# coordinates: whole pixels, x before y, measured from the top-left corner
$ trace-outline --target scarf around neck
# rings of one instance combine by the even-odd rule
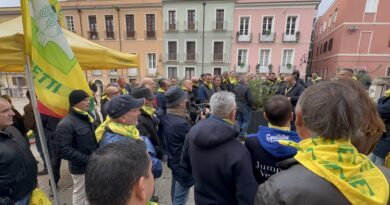
[[[114,122],[108,117],[107,117],[104,123],[103,123],[96,129],[95,133],[97,142],[100,142],[104,135],[106,131],[106,128],[108,128],[113,132],[120,135],[134,139],[141,139],[139,133],[139,132],[135,125],[125,125]]]
[[[75,107],[72,107],[73,110],[77,113],[84,116],[87,116],[90,123],[94,123],[95,120],[94,119],[88,112],[82,110]]]
[[[166,91],[161,88],[158,88],[157,92],[165,93]]]
[[[298,162],[317,175],[331,183],[342,193],[351,204],[368,204],[373,205],[386,204],[389,197],[389,185],[386,178],[380,170],[372,163],[368,157],[358,152],[349,139],[340,139],[334,140],[321,137],[316,137],[303,140],[299,143],[283,140],[278,141],[280,144],[297,148],[297,153],[294,157]]]
[[[156,111],[156,109],[152,107],[149,107],[145,105],[142,107],[142,110],[146,113],[151,117],[153,117],[153,116]]]

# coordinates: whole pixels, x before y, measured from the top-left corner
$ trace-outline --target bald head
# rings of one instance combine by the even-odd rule
[[[352,69],[349,68],[345,68],[341,70],[339,74],[339,78],[344,79],[350,79],[352,78],[354,73]]]
[[[198,85],[199,79],[195,77],[192,77],[191,80],[193,85]]]
[[[125,88],[125,87],[127,83],[127,79],[124,77],[119,77],[118,79],[118,83],[121,88]]]
[[[106,95],[111,99],[113,97],[119,95],[120,91],[118,87],[114,86],[107,86],[105,90]]]
[[[156,88],[156,85],[152,78],[149,78],[147,77],[143,79],[142,83],[145,87],[149,88],[152,92],[155,92]]]
[[[183,83],[183,87],[185,87],[188,91],[192,91],[192,85],[193,85],[191,80],[187,80],[183,81],[182,85]]]

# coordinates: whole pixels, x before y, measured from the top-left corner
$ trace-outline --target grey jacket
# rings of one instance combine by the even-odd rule
[[[242,83],[240,83],[236,88],[235,86],[234,92],[236,96],[237,110],[239,112],[248,112],[252,109],[253,105],[253,100],[251,92],[248,86]]]
[[[336,187],[324,179],[318,176],[300,164],[294,159],[290,159],[282,162],[281,167],[291,166],[287,170],[272,176],[264,183],[259,186],[255,200],[255,205],[261,205],[265,204],[270,205],[282,204],[287,205],[296,205],[300,204],[304,205],[308,204],[341,205],[347,205],[351,204]],[[378,167],[390,182],[390,170],[379,165]],[[390,205],[388,201],[387,205]]]

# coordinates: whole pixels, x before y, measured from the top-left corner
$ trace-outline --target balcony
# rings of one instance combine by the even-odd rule
[[[155,40],[156,38],[156,31],[145,31],[145,39],[150,40]]]
[[[291,74],[296,68],[296,66],[291,64],[285,64],[287,65],[283,65],[279,66],[279,73],[286,73]]]
[[[173,23],[165,22],[165,31],[168,32],[177,32],[178,30],[178,25],[177,21]]]
[[[105,39],[108,40],[114,40],[115,39],[115,35],[114,31],[105,31]]]
[[[126,39],[136,39],[136,31],[132,30],[134,31],[128,30],[127,32],[126,30],[124,34]]]
[[[222,53],[214,53],[212,54],[213,58],[213,61],[211,62],[218,63],[223,62],[224,60],[224,55],[226,54]]]
[[[118,76],[119,74],[117,70],[116,69],[114,70],[109,70],[108,73],[109,76]]]
[[[166,53],[165,56],[165,62],[173,63],[174,62],[178,62],[179,58],[179,57],[178,53]]]
[[[256,66],[256,73],[268,73],[272,71],[269,66],[263,66],[259,64]]]
[[[102,71],[100,70],[94,70],[90,73],[94,76],[102,76]]]
[[[98,32],[99,31],[94,30],[96,31],[88,31],[88,36],[89,40],[98,40],[99,39]]]
[[[259,33],[259,42],[273,42],[275,41],[276,33],[274,32],[266,32],[265,34],[261,33]]]
[[[241,33],[237,32],[236,37],[237,42],[245,42],[250,43],[252,40],[252,33],[248,33],[247,35],[239,34]]]
[[[186,53],[184,54],[185,58],[185,62],[193,62],[193,63],[197,61],[197,53]]]
[[[235,65],[235,72],[240,73],[247,73],[250,69],[250,65],[248,64],[244,64],[246,65]]]
[[[300,36],[300,32],[298,31],[296,32],[295,33],[295,34],[290,35],[286,35],[286,33],[283,33],[283,42],[299,42]]]
[[[227,21],[213,21],[213,31],[220,32],[222,32],[227,30]]]
[[[198,29],[198,24],[197,20],[196,22],[190,22],[184,21],[185,29],[186,32],[196,32]]]

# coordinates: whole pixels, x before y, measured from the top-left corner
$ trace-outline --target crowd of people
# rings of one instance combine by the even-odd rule
[[[16,116],[11,102],[4,98],[0,98],[0,155],[6,157],[0,157],[0,204],[27,205],[31,192],[37,185],[36,174],[47,174],[47,166],[52,166],[55,182],[51,186],[59,186],[61,159],[68,160],[73,183],[72,204],[112,205],[155,204],[160,198],[154,194],[154,179],[161,177],[163,169],[162,161],[166,161],[172,174],[171,201],[173,205],[187,204],[191,187],[194,187],[195,204],[389,204],[389,187],[390,171],[383,166],[390,149],[390,138],[386,132],[390,118],[390,92],[380,99],[376,106],[368,96],[365,87],[355,80],[351,69],[342,69],[337,80],[324,82],[315,72],[305,81],[300,78],[298,71],[278,77],[272,72],[262,77],[265,85],[273,88],[276,92],[264,104],[264,118],[269,124],[259,126],[257,133],[247,133],[254,101],[248,82],[257,79],[256,75],[241,76],[234,72],[225,72],[221,75],[202,74],[200,78],[182,79],[157,79],[145,78],[140,82],[134,79],[128,84],[125,78],[120,77],[117,83],[108,83],[98,101],[82,90],[73,90],[69,96],[69,113],[61,119],[41,113],[42,122],[51,160],[50,165],[44,164],[44,169],[38,173],[37,165],[24,136],[37,132],[30,102],[25,108],[25,116]],[[14,117],[19,117],[25,120],[22,127]],[[96,85],[91,84],[92,93],[98,92]],[[42,159],[43,154],[37,143],[37,147]]]

